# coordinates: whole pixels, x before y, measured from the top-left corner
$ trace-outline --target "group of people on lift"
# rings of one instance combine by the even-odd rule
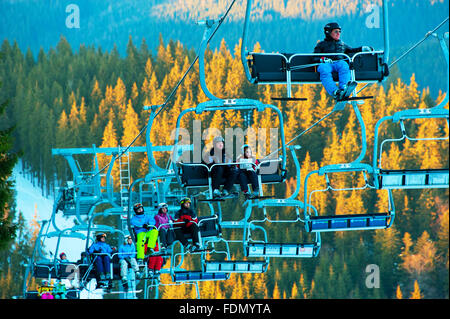
[[[132,269],[138,278],[143,277],[139,267],[144,266],[144,260],[147,254],[149,256],[147,264],[148,270],[148,277],[153,278],[158,278],[160,274],[160,270],[164,263],[164,256],[168,247],[176,240],[180,241],[186,251],[190,253],[201,251],[199,235],[198,219],[193,209],[191,209],[191,200],[187,197],[180,200],[180,208],[173,217],[168,214],[168,206],[165,202],[158,205],[158,212],[153,217],[149,215],[145,214],[143,204],[137,203],[133,206],[134,214],[130,221],[136,236],[136,244],[133,243],[133,238],[129,235],[125,236],[124,242],[117,251],[106,242],[106,233],[101,233],[97,234],[95,243],[90,246],[87,252],[91,255],[94,263],[98,281],[97,287],[107,286],[111,276],[110,272],[112,259],[112,254],[117,252],[120,268],[120,274],[124,288],[128,290],[128,269]],[[192,246],[187,240],[192,237]],[[187,239],[185,234],[188,234]]]
[[[230,164],[234,161],[229,157],[225,149],[224,141],[223,137],[219,136],[213,139],[213,146],[209,152],[205,159],[207,165],[211,167],[211,179],[213,198],[227,197],[232,193],[232,189],[236,181],[238,181],[246,199],[253,197],[257,197],[259,194],[259,189],[257,173],[257,165],[260,163],[252,153],[252,150],[250,146],[246,144],[242,146],[242,153],[237,158],[238,165]],[[253,192],[249,192],[248,184],[251,183]],[[224,184],[222,192],[219,190],[222,183]]]
[[[195,252],[200,250],[198,219],[195,212],[191,208],[191,202],[189,198],[183,198],[180,203],[180,208],[175,214],[173,218],[168,214],[168,205],[164,203],[159,204],[157,213],[153,218],[145,214],[143,205],[138,203],[133,206],[135,214],[130,221],[136,235],[136,247],[130,235],[126,236],[124,244],[120,246],[118,253],[120,266],[120,273],[125,286],[129,266],[140,277],[139,266],[143,265],[146,252],[150,255],[148,265],[150,276],[159,275],[164,259],[159,255],[164,255],[166,250],[175,240],[179,240],[187,252]],[[236,159],[237,163],[231,164],[233,160],[228,155],[225,149],[224,139],[220,136],[213,138],[213,146],[204,159],[207,165],[212,167],[211,173],[213,198],[227,197],[232,194],[232,188],[237,180],[246,199],[259,196],[259,190],[257,171],[257,165],[260,163],[253,154],[249,145],[243,145],[241,154]],[[338,101],[346,100],[357,85],[351,79],[349,65],[344,56],[334,55],[317,56],[315,63],[319,63],[317,70],[320,74],[320,79],[326,91]],[[360,52],[373,51],[373,48],[366,46],[351,48],[340,39],[341,29],[339,23],[333,22],[324,26],[325,39],[317,43],[313,53],[350,54]],[[114,251],[106,241],[106,234],[102,233],[97,236],[97,240],[88,250],[89,254],[96,254],[94,262],[101,281],[107,280],[109,274],[111,255]],[[338,74],[339,83],[336,87],[333,77],[333,71]],[[192,239],[192,246],[188,241],[185,234]],[[252,193],[248,187],[249,182],[252,186]],[[222,183],[224,185],[222,191],[219,190]],[[160,250],[161,254],[154,254]],[[158,248],[158,236],[160,246]]]

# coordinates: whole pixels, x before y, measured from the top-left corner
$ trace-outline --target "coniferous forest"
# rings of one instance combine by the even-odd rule
[[[161,40],[155,56],[143,45],[139,50],[130,39],[127,48],[127,56],[122,58],[114,51],[104,52],[93,47],[80,47],[79,53],[74,53],[68,42],[62,37],[57,46],[46,53],[41,51],[36,61],[29,52],[23,52],[13,43],[6,41],[2,44],[1,78],[5,80],[1,98],[12,97],[2,123],[16,123],[14,134],[17,149],[23,151],[23,164],[45,192],[52,192],[54,186],[72,178],[65,162],[51,155],[51,148],[67,148],[128,145],[148,120],[148,111],[143,111],[143,105],[161,105],[195,55],[194,51],[184,47],[178,42]],[[200,287],[203,298],[448,298],[448,189],[398,190],[393,192],[397,212],[393,227],[387,230],[327,233],[322,236],[323,243],[319,256],[313,260],[272,259],[267,273],[260,275],[235,275],[225,282],[203,282]],[[353,112],[346,108],[343,112],[333,115],[295,142],[303,147],[300,154],[303,179],[309,171],[324,165],[352,161],[360,152],[359,128]],[[272,104],[271,97],[285,94],[283,86],[253,86],[246,81],[241,64],[238,47],[229,48],[223,40],[219,49],[207,52],[207,80],[210,90],[220,97],[248,97]],[[368,150],[373,149],[373,130],[377,120],[396,111],[409,108],[428,108],[437,104],[444,96],[432,99],[427,90],[419,91],[413,76],[407,83],[398,78],[390,78],[385,85],[374,84],[364,90],[375,97],[360,107],[367,129]],[[292,104],[277,102],[285,117],[286,142],[329,112],[333,104],[320,85],[305,85],[296,88],[295,96],[307,96],[309,101]],[[393,168],[448,168],[448,141],[441,142],[394,145],[386,150],[386,166]],[[169,106],[155,123],[159,128],[152,138],[153,145],[171,145],[170,134],[180,110],[206,100],[198,84],[198,72],[190,72]],[[377,195],[370,197],[356,192],[347,197],[333,198],[328,194],[314,200],[326,211],[357,211],[363,213],[381,205]],[[445,123],[418,122],[410,125],[411,134],[418,136],[447,136],[449,131]],[[243,126],[243,114],[235,113],[201,120],[220,129]],[[286,184],[267,187],[266,191],[282,198],[290,194],[295,187],[295,168],[289,161],[289,174]],[[14,283],[2,252],[1,284],[4,298],[13,292]],[[380,266],[380,289],[368,289],[365,283],[367,264]],[[261,127],[276,127],[271,112],[253,116],[253,124]],[[189,287],[165,290],[163,298],[182,298],[193,294]],[[132,166],[134,178],[146,174],[146,160]],[[238,215],[243,207],[238,203],[226,203],[224,209]],[[298,235],[294,229],[289,233],[276,235],[294,243]],[[385,134],[396,134],[395,128],[387,128]],[[370,150],[364,162],[372,162]],[[143,145],[144,139],[139,139],[135,145]],[[354,179],[349,182],[356,185],[359,181]]]
[[[160,36],[156,48],[148,47],[145,41],[137,45],[129,37],[124,57],[116,47],[108,51],[98,47],[81,45],[75,50],[64,37],[46,52],[42,48],[36,56],[29,50],[22,50],[16,42],[4,40],[0,49],[0,103],[8,101],[0,118],[0,131],[15,126],[9,133],[14,139],[13,152],[21,155],[23,168],[42,190],[44,195],[53,194],[56,187],[73,178],[64,159],[53,156],[51,150],[55,148],[106,147],[127,146],[147,123],[149,114],[142,106],[162,104],[195,57],[196,50]],[[272,258],[267,272],[263,274],[235,274],[223,282],[200,282],[201,298],[272,298],[313,299],[317,298],[356,299],[412,299],[449,298],[449,189],[424,189],[420,190],[393,190],[396,214],[393,226],[386,230],[323,233],[320,255],[315,259]],[[258,86],[250,84],[245,77],[241,63],[239,45],[230,48],[223,39],[217,49],[208,49],[206,53],[206,79],[210,91],[220,98],[250,98],[277,105],[283,113],[286,137],[289,141],[331,111],[334,104],[321,85],[294,86],[294,97],[307,97],[308,101],[292,102],[273,101],[271,97],[287,94],[283,86]],[[359,155],[361,144],[360,128],[351,107],[347,107],[342,111],[336,112],[294,142],[302,147],[299,153],[302,179],[309,172],[325,165],[351,162]],[[379,119],[400,110],[433,107],[443,100],[444,92],[433,98],[428,88],[420,90],[414,74],[408,79],[403,79],[393,72],[385,82],[369,85],[363,92],[374,97],[359,107],[367,129],[367,154],[362,162],[371,164],[375,125]],[[36,223],[27,226],[19,211],[15,210],[13,199],[8,198],[9,218],[17,217],[15,242],[10,241],[0,253],[0,298],[10,298],[21,293],[24,265],[31,252],[39,227]],[[389,143],[384,150],[384,166],[391,169],[432,168],[449,168],[448,140]],[[208,100],[200,88],[197,63],[153,125],[158,125],[151,138],[153,145],[173,145],[171,134],[180,111]],[[385,209],[385,200],[380,193],[353,192],[339,196],[326,192],[313,197],[313,203],[324,212],[347,213],[368,213]],[[224,112],[213,116],[201,115],[202,127],[215,127],[224,132],[225,128],[244,127],[246,122],[241,112]],[[417,120],[407,124],[408,134],[422,138],[432,136],[444,137],[449,135],[448,123]],[[287,182],[280,185],[266,185],[264,192],[283,199],[295,190],[295,166],[289,158]],[[188,285],[163,288],[160,298],[194,298],[196,292]],[[271,225],[271,233],[281,242],[297,242],[299,229]],[[278,126],[273,113],[254,113],[250,124],[255,127],[269,128]],[[238,219],[242,214],[242,201],[230,201],[223,205],[229,219]],[[146,158],[137,158],[132,164],[132,178],[142,177],[149,171]],[[369,288],[366,282],[369,265],[378,265],[380,272],[379,288]],[[348,177],[334,181],[339,185],[358,186],[361,179]],[[381,137],[399,136],[398,127],[385,125]],[[133,146],[144,145],[146,138],[140,137]],[[156,158],[162,167],[168,158],[161,156]],[[93,164],[80,159],[80,166],[87,167]],[[252,50],[260,52],[261,46],[258,42]],[[193,117],[184,123],[188,128]],[[298,199],[304,200],[301,190]]]

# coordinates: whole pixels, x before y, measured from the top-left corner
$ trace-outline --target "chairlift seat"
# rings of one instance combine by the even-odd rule
[[[246,257],[289,257],[310,258],[314,257],[319,247],[313,243],[267,243],[248,243],[246,249]]]
[[[256,261],[258,260],[250,261],[245,260],[241,261],[225,260],[227,261],[206,261],[203,263],[204,271],[207,272],[213,272],[218,273],[216,272],[233,273],[263,273],[267,270],[268,262],[264,261]]]
[[[379,185],[381,189],[411,189],[434,188],[449,188],[449,168],[446,169],[422,169],[424,170],[417,169],[395,170],[387,170],[381,169],[378,175]]]
[[[56,278],[57,276],[57,272],[54,264],[52,263],[36,263],[33,268],[33,277],[38,278]]]
[[[188,164],[181,163],[177,163],[181,179],[181,183],[183,187],[208,187],[208,172],[205,166]],[[286,178],[286,170],[282,169],[280,163],[277,168],[276,172],[268,174],[269,173],[260,173],[261,179],[262,184],[279,183],[283,182]],[[269,166],[270,162],[265,163],[261,163],[261,167]],[[225,183],[224,177],[219,184],[223,186]],[[239,185],[238,180],[234,184]]]
[[[220,272],[213,272],[191,271],[175,271],[172,276],[173,283],[174,282],[199,281],[208,281],[227,280],[229,276],[229,274]]]
[[[87,264],[80,264],[78,267],[79,274],[80,278],[83,278],[86,274],[89,268],[89,265]],[[95,278],[96,271],[94,266],[89,273],[86,279],[88,280],[91,279]]]
[[[296,66],[307,65],[316,63],[317,55],[295,55],[289,62],[289,58],[295,54],[290,53],[272,54],[262,53],[255,53],[253,52],[249,54],[250,58],[248,62],[252,78],[254,79],[255,83],[262,84],[287,83],[288,81],[286,69],[293,68],[290,72],[291,76],[290,83],[321,83],[320,79],[320,75],[317,71],[317,67],[313,66],[297,69],[295,69]],[[355,71],[355,81],[368,82],[382,81],[389,73],[387,67],[383,62],[383,53],[379,52],[374,52],[371,54],[362,54],[355,56],[352,65]],[[338,77],[334,72],[333,79],[338,82]]]
[[[202,217],[198,217],[198,221],[200,233],[202,239],[207,239],[212,237],[216,237],[220,236],[221,232],[221,228],[217,218],[210,218],[213,216],[200,216]],[[185,233],[184,235],[186,239],[191,240],[193,236],[189,233]],[[177,225],[175,225],[174,228],[177,228]]]
[[[325,216],[311,216],[308,221],[308,231],[313,232],[339,231],[354,230],[384,229],[390,227],[391,214],[387,213],[379,213],[375,214],[361,214],[347,215]]]

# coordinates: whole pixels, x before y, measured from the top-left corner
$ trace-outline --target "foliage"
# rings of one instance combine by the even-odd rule
[[[0,66],[0,77],[10,81],[0,95],[0,99],[12,96],[5,115],[17,125],[14,134],[17,147],[26,150],[23,157],[24,165],[31,170],[48,193],[58,183],[70,180],[66,164],[50,154],[52,148],[126,145],[147,124],[148,114],[143,105],[161,104],[194,57],[194,52],[173,41],[165,44],[161,37],[156,57],[143,47],[137,49],[129,38],[127,57],[121,58],[116,49],[107,52],[91,47],[81,46],[78,53],[74,53],[65,39],[61,38],[56,48],[46,53],[40,52],[36,61],[29,52],[24,55],[17,45],[4,41],[1,50],[5,57]],[[423,298],[448,298],[448,275],[448,189],[442,190],[411,190],[393,191],[397,214],[393,228],[386,231],[348,232],[328,233],[322,236],[323,245],[318,258],[309,260],[272,258],[266,274],[234,274],[228,281],[201,283],[199,292],[207,298],[404,298],[411,296]],[[334,114],[295,142],[302,146],[300,153],[303,179],[309,171],[328,164],[349,162],[359,154],[360,130],[352,109],[347,108],[338,114]],[[207,82],[213,94],[225,98],[251,97],[269,103],[271,97],[283,95],[284,89],[276,86],[252,86],[247,83],[240,62],[238,45],[230,51],[224,41],[218,50],[208,50],[206,56]],[[366,94],[376,96],[360,107],[367,129],[368,150],[373,148],[373,127],[378,119],[401,109],[434,106],[443,96],[434,101],[427,90],[418,91],[415,78],[411,77],[408,84],[399,78],[385,86],[374,84],[365,89]],[[306,129],[332,109],[332,102],[320,85],[305,85],[294,89],[293,96],[307,96],[309,101],[293,104],[276,103],[285,116],[287,141]],[[151,138],[154,146],[172,143],[170,137],[180,111],[207,100],[199,88],[198,69],[189,73],[169,104],[156,120]],[[396,146],[388,145],[383,156],[393,168],[433,168],[437,165],[448,165],[448,142],[425,144],[405,142]],[[312,200],[322,213],[383,209],[384,197],[379,193],[368,195],[363,192],[354,192],[339,198],[324,192]],[[244,125],[244,113],[223,112],[220,116],[196,114],[183,124],[191,130],[194,118],[202,120],[202,129],[212,126],[222,129]],[[419,136],[430,133],[444,136],[449,133],[446,123],[418,122],[407,123],[408,131]],[[285,184],[265,187],[264,193],[283,197],[292,193],[295,187],[294,163],[288,160],[289,177]],[[191,286],[164,287],[161,293],[163,298],[183,298],[194,296],[195,292]],[[284,229],[281,225],[273,225],[271,234],[281,241],[298,241],[299,228]],[[252,114],[250,125],[264,128],[277,127],[273,113]],[[380,288],[366,288],[366,267],[371,263],[380,267]],[[233,217],[243,213],[241,203],[236,201],[224,205],[223,209]],[[134,164],[133,178],[139,177],[148,165],[145,158],[137,158]],[[354,186],[362,180],[351,176],[334,180],[339,186],[349,182]],[[383,137],[398,133],[394,127],[387,125],[383,130]],[[158,163],[164,166],[168,157],[158,157]],[[311,180],[315,187],[323,186],[320,180]],[[371,164],[371,155],[369,151],[364,161]],[[88,167],[92,163],[80,161],[81,167]],[[241,250],[234,258],[242,258]],[[143,145],[142,139],[135,145]]]

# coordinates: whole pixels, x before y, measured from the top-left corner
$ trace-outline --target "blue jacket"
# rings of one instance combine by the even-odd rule
[[[143,227],[144,224],[151,225],[155,225],[155,220],[149,216],[145,214],[141,214],[143,215],[136,215],[132,217],[131,222],[131,223],[134,227],[136,234],[148,231],[148,230]]]
[[[109,254],[113,252],[113,251],[109,244],[106,244],[108,243],[98,241],[92,245],[91,246],[88,250],[88,251],[90,254],[97,253],[107,253]]]
[[[130,258],[136,257],[136,249],[134,244],[124,244],[119,247],[118,255],[119,259]]]

